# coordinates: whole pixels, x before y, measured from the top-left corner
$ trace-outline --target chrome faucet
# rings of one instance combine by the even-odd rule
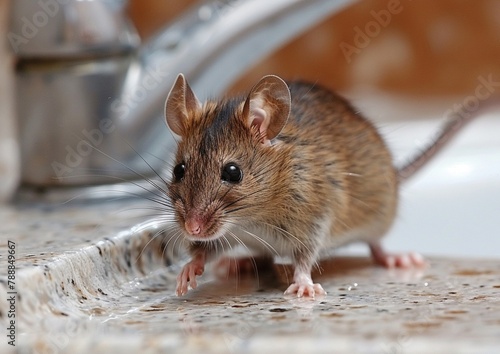
[[[204,1],[189,10],[146,43],[141,44],[135,29],[124,13],[127,0],[17,0],[11,2],[9,41],[16,56],[17,111],[21,150],[22,180],[24,184],[42,187],[80,186],[132,180],[152,174],[150,166],[159,172],[175,148],[175,140],[165,126],[163,117],[164,101],[177,74],[183,72],[200,99],[221,94],[247,68],[273,50],[333,13],[340,10],[355,0],[226,0]]]

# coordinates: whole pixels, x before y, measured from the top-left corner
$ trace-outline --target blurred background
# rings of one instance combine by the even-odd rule
[[[332,89],[345,91],[357,86],[373,86],[391,92],[425,95],[437,95],[468,94],[476,88],[478,76],[492,73],[494,77],[500,77],[500,2],[496,0],[459,1],[453,0],[425,1],[410,1],[371,0],[358,2],[316,26],[263,60],[247,72],[232,87],[233,91],[244,91],[253,85],[263,75],[273,73],[288,78],[300,78],[322,83]],[[131,0],[128,13],[135,23],[142,38],[147,38],[184,10],[197,2],[193,0],[175,1],[151,0]],[[355,47],[356,26],[364,32],[368,23],[375,20],[373,12],[381,13],[392,4],[396,4],[388,24],[384,27],[382,22],[380,33],[370,37],[368,46],[349,56],[349,62],[340,44],[344,43]]]

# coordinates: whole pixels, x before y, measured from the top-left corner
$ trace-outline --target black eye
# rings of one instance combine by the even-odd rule
[[[222,181],[236,184],[237,183],[241,182],[243,178],[243,173],[242,171],[236,164],[232,163],[228,163],[223,167],[221,177]]]
[[[176,182],[178,182],[182,180],[184,176],[185,172],[185,165],[182,161],[182,163],[176,165],[173,170],[173,174]]]

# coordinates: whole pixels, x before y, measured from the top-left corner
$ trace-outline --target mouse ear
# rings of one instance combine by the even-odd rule
[[[189,86],[183,74],[179,74],[167,97],[165,105],[165,115],[167,124],[174,133],[180,136],[184,136],[185,132],[186,122],[189,116],[189,112],[196,110],[201,108],[201,104]]]
[[[269,143],[271,139],[275,138],[279,134],[286,123],[290,114],[291,98],[289,89],[287,85],[279,76],[269,75],[262,78],[251,90],[246,100],[243,111],[243,115],[247,120],[248,127],[257,126],[265,144]]]

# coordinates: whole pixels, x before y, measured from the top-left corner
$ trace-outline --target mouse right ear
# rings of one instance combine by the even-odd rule
[[[188,84],[183,74],[182,73],[177,76],[177,78],[167,97],[165,105],[165,115],[167,124],[174,133],[182,137],[185,135],[186,122],[189,117],[189,113],[193,111],[201,108],[201,104]]]

